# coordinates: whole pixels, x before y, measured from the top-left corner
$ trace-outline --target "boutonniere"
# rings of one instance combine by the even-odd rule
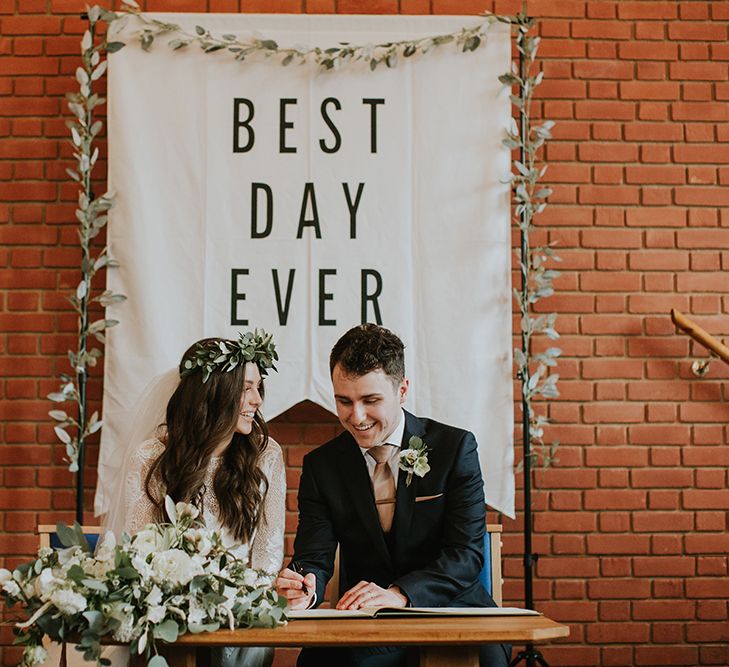
[[[412,436],[408,442],[409,447],[401,451],[399,457],[399,468],[407,472],[406,483],[406,487],[411,484],[413,474],[422,478],[429,472],[430,468],[428,461],[427,453],[429,449],[420,437],[416,436]]]

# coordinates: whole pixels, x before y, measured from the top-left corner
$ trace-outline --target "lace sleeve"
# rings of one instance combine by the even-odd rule
[[[277,574],[282,565],[284,536],[286,487],[285,470],[281,448],[274,440],[269,439],[267,448],[262,457],[261,468],[268,480],[268,489],[262,504],[261,520],[253,540],[251,551],[251,567],[260,569],[272,574]]]
[[[149,523],[155,522],[155,507],[147,495],[144,487],[146,478],[151,466],[164,450],[162,443],[156,439],[146,441],[136,449],[131,456],[123,483],[124,487],[125,514],[124,531],[132,535],[136,533]]]

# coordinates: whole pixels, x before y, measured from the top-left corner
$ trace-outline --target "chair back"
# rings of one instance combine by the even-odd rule
[[[56,525],[46,524],[40,524],[37,529],[39,537],[39,546],[55,549],[64,548],[56,532]],[[81,529],[87,540],[92,551],[95,551],[100,535],[100,526],[82,526]]]

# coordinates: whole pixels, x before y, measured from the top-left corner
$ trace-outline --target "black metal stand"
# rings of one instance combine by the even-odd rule
[[[533,590],[533,571],[539,556],[532,552],[532,524],[530,414],[529,404],[523,397],[522,404],[524,499],[523,515],[524,527],[524,556],[523,560],[524,570],[525,609],[534,609]],[[526,667],[550,667],[534,644],[526,644],[525,650],[519,652],[508,667],[514,667],[523,661]],[[521,290],[526,291],[528,282],[526,257],[529,249],[524,229],[526,221],[526,212],[522,212],[521,243]],[[526,164],[526,151],[523,144],[528,130],[525,111],[522,107],[520,114],[520,134],[522,138],[522,146],[520,152],[520,162]],[[519,69],[521,80],[526,81],[528,74],[528,67],[523,50],[519,50]],[[526,354],[528,346],[527,336],[523,331],[521,337],[522,349]],[[528,382],[529,378],[520,377],[522,384]],[[524,0],[523,12],[526,17],[526,0]]]

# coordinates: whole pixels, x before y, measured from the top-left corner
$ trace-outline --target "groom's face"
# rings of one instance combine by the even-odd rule
[[[354,438],[360,447],[368,448],[385,443],[397,426],[401,416],[401,409],[407,394],[408,382],[405,378],[399,383],[379,369],[360,376],[347,375],[338,363],[331,374],[338,417],[342,425]]]

